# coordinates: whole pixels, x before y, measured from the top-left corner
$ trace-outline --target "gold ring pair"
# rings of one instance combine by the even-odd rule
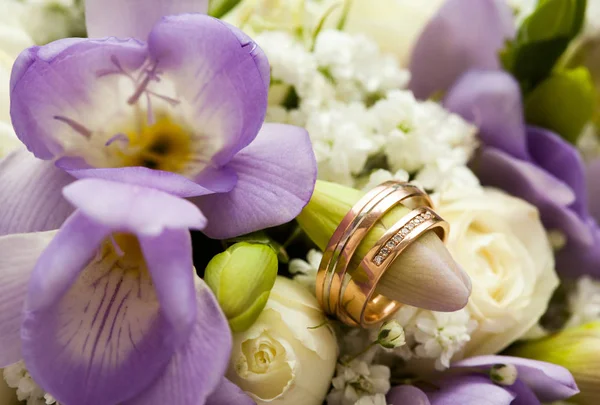
[[[358,201],[346,215],[335,231],[324,252],[317,276],[316,295],[324,311],[351,326],[369,328],[390,317],[401,307],[400,303],[375,292],[378,282],[394,260],[412,243],[429,230],[435,230],[439,237],[444,241],[449,231],[449,225],[432,210],[433,203],[427,194],[415,186],[404,182],[388,181],[370,191]],[[360,244],[369,232],[384,215],[400,204],[412,210],[386,231],[384,235],[369,250],[356,269],[348,268]]]

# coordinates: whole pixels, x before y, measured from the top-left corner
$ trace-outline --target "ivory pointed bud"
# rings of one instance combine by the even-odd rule
[[[581,393],[572,398],[568,401],[584,405],[596,405],[600,403],[600,321],[595,321],[581,326],[569,328],[542,339],[521,343],[510,350],[511,355],[557,364],[566,368],[571,372]]]
[[[425,309],[443,312],[457,311],[467,304],[471,291],[471,285],[469,277],[453,259],[442,242],[432,230],[423,235],[403,251],[387,270],[378,285],[377,292],[402,303]],[[346,214],[362,196],[362,192],[342,185],[321,181],[317,181],[313,197],[297,219],[301,227],[315,244],[324,250],[338,225]],[[369,232],[360,244],[350,264],[350,270],[355,268],[384,233],[411,210],[399,204],[383,216]]]
[[[205,274],[205,280],[217,298],[222,309],[229,321],[231,329],[235,332],[245,331],[251,326],[259,316],[266,304],[276,279],[278,267],[277,257],[274,251],[270,246],[263,244],[241,242],[235,244],[222,253],[214,257],[208,264]]]

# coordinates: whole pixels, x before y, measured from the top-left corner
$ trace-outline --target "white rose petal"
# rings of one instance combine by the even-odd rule
[[[497,191],[489,189],[482,193],[470,194],[461,199],[442,202],[437,211],[451,224],[448,247],[453,256],[469,275],[473,285],[471,298],[467,307],[473,319],[478,322],[478,326],[471,334],[471,339],[465,349],[464,356],[470,356],[497,353],[519,338],[535,325],[546,309],[558,281],[554,268],[553,252],[536,208],[521,200]]]
[[[335,368],[338,351],[336,338],[332,330],[326,324],[326,319],[315,298],[305,288],[291,280],[282,277],[278,277],[265,308],[253,326],[246,332],[234,334],[234,343],[228,378],[248,393],[259,405],[268,403],[275,405],[321,405],[327,393]]]

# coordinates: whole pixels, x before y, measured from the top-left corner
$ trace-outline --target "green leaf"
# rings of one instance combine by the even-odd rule
[[[505,49],[501,52],[500,57],[506,70],[510,72],[516,77],[525,93],[533,89],[549,75],[573,38],[579,33],[583,25],[587,0],[540,0],[535,11],[524,21],[518,31],[516,38],[508,43]]]
[[[584,66],[570,70],[556,71],[527,96],[525,102],[525,114],[528,123],[544,127],[553,130],[569,141],[575,143],[584,126],[593,118],[595,102],[595,90],[590,72]]]

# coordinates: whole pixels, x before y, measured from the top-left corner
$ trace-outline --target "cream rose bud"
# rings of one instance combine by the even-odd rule
[[[367,35],[377,42],[381,50],[395,55],[402,66],[407,66],[414,45],[424,27],[439,8],[445,0],[352,0],[343,30],[353,33],[361,33]],[[332,16],[331,20],[335,21],[339,11]]]
[[[250,329],[242,333],[233,333],[233,350],[227,377],[250,395],[258,405],[264,404],[281,405],[321,405],[329,389],[336,365],[338,350],[335,334],[326,323],[326,319],[315,298],[301,285],[289,279],[279,276],[276,281],[264,310]]]
[[[552,294],[559,282],[554,269],[553,253],[536,208],[524,201],[507,195],[497,190],[486,189],[482,192],[465,195],[459,199],[440,203],[438,213],[450,223],[451,230],[448,242],[448,247],[454,258],[465,270],[472,280],[472,293],[467,307],[478,325],[465,349],[464,357],[496,353],[521,337],[536,324],[546,309]]]

